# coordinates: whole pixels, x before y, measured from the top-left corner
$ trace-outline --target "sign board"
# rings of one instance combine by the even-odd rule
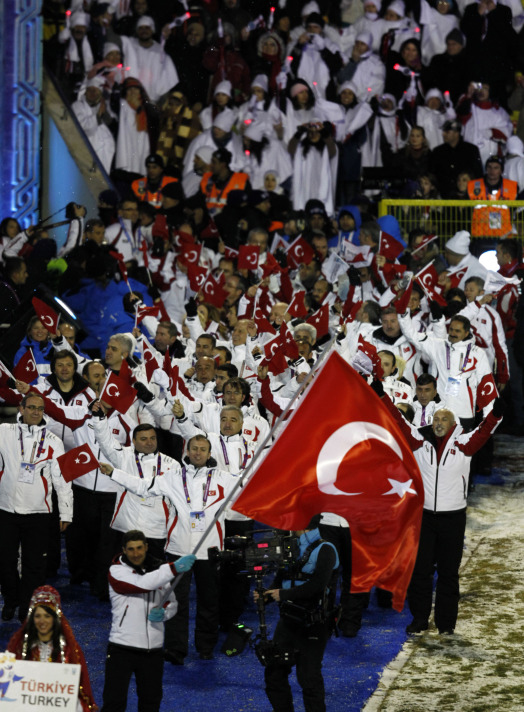
[[[0,712],[40,712],[52,710],[64,710],[68,712],[76,712],[81,669],[80,665],[70,664],[58,664],[16,660],[12,654],[4,653],[0,655]]]

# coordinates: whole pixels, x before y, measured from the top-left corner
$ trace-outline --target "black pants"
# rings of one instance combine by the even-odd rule
[[[408,603],[414,618],[421,621],[428,621],[431,612],[433,580],[434,572],[436,565],[437,577],[434,619],[438,630],[447,630],[455,628],[458,613],[459,593],[459,569],[463,550],[466,519],[466,509],[456,512],[434,513],[424,509],[417,559],[408,591]]]
[[[319,530],[322,538],[334,544],[338,553],[340,564],[338,572],[341,579],[341,587],[340,604],[342,608],[339,623],[340,627],[346,624],[360,628],[364,609],[368,606],[370,593],[350,593],[351,582],[352,560],[352,545],[350,528],[328,525],[320,523]]]
[[[120,546],[120,533],[116,533],[109,527],[114,511],[117,493],[92,491],[85,488],[73,485],[72,489],[74,498],[73,513],[73,521],[66,531],[66,551],[70,576],[80,582],[84,580],[89,582],[94,593],[101,595],[108,594],[107,575],[116,548]]]
[[[250,587],[250,582],[246,574],[237,574],[241,567],[235,563],[222,563],[220,567],[220,624],[223,629],[227,629],[238,621],[244,610]],[[243,536],[249,536],[253,529],[255,523],[251,520],[243,521],[225,520],[225,537],[236,535]]]
[[[0,510],[0,540],[2,544],[2,552],[0,558],[0,583],[5,604],[9,606],[19,606],[19,615],[27,613],[31,596],[35,588],[45,583],[49,526],[51,515],[46,513],[21,515]],[[18,558],[19,546],[21,546],[21,577],[18,572]]]
[[[165,623],[165,650],[172,652],[178,652],[184,656],[188,655],[189,625],[189,604],[191,579],[194,572],[196,588],[195,648],[200,653],[211,653],[218,640],[219,614],[219,598],[218,573],[215,565],[206,560],[197,560],[191,571],[185,573],[180,580],[175,589],[178,606],[177,614]],[[175,561],[180,557],[167,554],[168,561]]]
[[[163,694],[162,681],[164,660],[162,648],[149,651],[137,648],[123,647],[109,643],[107,650],[103,696],[103,703],[101,712],[125,712],[127,703],[128,690],[132,674],[135,674],[139,712],[158,712]]]
[[[325,647],[329,638],[329,633],[326,625],[317,625],[307,628],[288,622],[281,618],[278,623],[275,631],[274,642],[284,650],[295,651],[295,659],[297,680],[302,689],[304,705],[306,712],[325,712],[325,691],[321,668]],[[291,688],[288,679],[292,669],[292,665],[268,665],[265,669],[266,694],[275,712],[293,712],[294,708]]]

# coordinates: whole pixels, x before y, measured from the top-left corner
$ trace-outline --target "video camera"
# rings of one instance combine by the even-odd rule
[[[240,571],[250,576],[259,576],[271,569],[285,568],[298,558],[299,554],[298,540],[296,536],[280,533],[274,530],[257,530],[250,537],[238,536],[226,537],[224,541],[225,548],[222,552],[216,546],[208,549],[209,560],[216,563],[220,562],[237,563]],[[262,532],[263,536],[257,537]]]

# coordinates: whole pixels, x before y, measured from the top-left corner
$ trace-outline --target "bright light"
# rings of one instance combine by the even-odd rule
[[[479,258],[480,263],[487,269],[493,271],[497,272],[499,269],[499,265],[496,256],[496,250],[490,249],[481,254]]]
[[[67,304],[62,301],[62,300],[55,296],[54,301],[63,309],[75,320],[77,320],[77,316],[74,313],[68,306]]]

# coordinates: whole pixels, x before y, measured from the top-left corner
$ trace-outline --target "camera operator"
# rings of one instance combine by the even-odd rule
[[[334,602],[329,594],[334,591],[333,582],[334,573],[338,567],[339,561],[335,546],[322,540],[317,526],[312,522],[306,530],[298,531],[299,555],[292,568],[278,572],[271,589],[264,592],[264,599],[278,601],[280,608],[280,618],[276,628],[273,642],[277,648],[290,654],[289,662],[268,663],[265,669],[266,694],[276,712],[289,712],[294,709],[291,689],[288,678],[293,664],[296,664],[297,680],[302,688],[305,712],[323,712],[325,708],[325,692],[321,669],[324,650],[334,625],[327,607]],[[257,602],[259,595],[255,590],[254,597]]]

